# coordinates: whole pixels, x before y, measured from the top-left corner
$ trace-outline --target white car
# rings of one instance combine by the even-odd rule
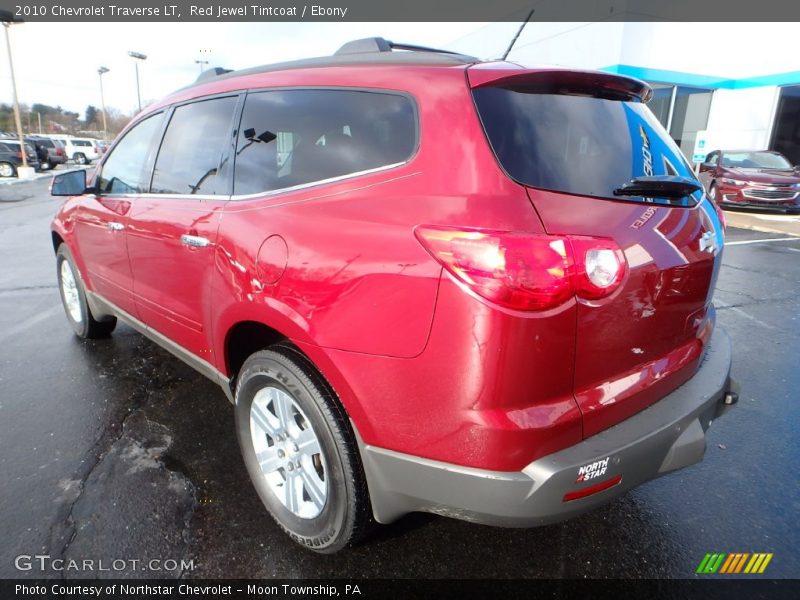
[[[89,164],[100,157],[102,153],[98,145],[96,140],[89,138],[79,138],[68,136],[55,135],[57,136],[49,136],[54,139],[59,139],[65,143],[65,152],[68,160],[72,160],[77,164]]]

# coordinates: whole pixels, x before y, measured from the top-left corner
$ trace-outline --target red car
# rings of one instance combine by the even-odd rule
[[[770,151],[740,150],[742,151],[718,150],[709,153],[699,168],[699,177],[706,187],[709,196],[723,206],[730,207],[749,207],[790,212],[800,211],[800,172],[781,153]]]
[[[385,524],[416,510],[504,526],[530,526],[564,519],[600,505],[653,478],[702,460],[706,427],[737,399],[729,338],[716,324],[712,298],[724,241],[720,220],[684,158],[646,106],[652,90],[641,81],[613,74],[565,69],[532,69],[374,39],[351,42],[333,56],[234,72],[208,71],[194,84],[151,106],[120,135],[87,183],[83,171],[57,175],[52,193],[68,196],[51,225],[61,293],[69,323],[81,338],[108,336],[120,318],[222,386],[235,408],[236,429],[245,463],[260,498],[280,526],[296,541],[319,552],[333,552],[359,539],[372,519]]]

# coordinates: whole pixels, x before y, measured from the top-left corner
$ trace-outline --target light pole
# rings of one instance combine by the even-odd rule
[[[99,76],[100,83],[101,103],[103,118],[103,140],[106,140],[107,134],[107,120],[105,104],[104,100],[103,81],[102,76],[111,70],[103,66],[100,66],[97,71]]]
[[[141,110],[141,101],[139,83],[138,65],[138,61],[143,61],[147,59],[147,55],[138,52],[130,51],[129,50],[128,55],[134,59],[135,67],[136,78],[137,94],[138,106],[140,112]]]
[[[23,19],[17,19],[10,11],[0,10],[0,19],[3,25],[5,36],[8,55],[12,86],[13,104],[15,121],[20,147],[23,168],[27,170],[28,166],[24,138],[21,125],[17,92],[10,40],[8,30],[11,25],[15,23],[22,23]]]
[[[204,65],[207,65],[209,61],[205,60],[194,60],[195,63],[200,65],[200,72],[203,73],[204,67]]]

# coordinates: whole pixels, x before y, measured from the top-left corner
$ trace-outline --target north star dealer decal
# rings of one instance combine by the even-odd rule
[[[583,466],[579,468],[576,482],[580,482],[599,477],[606,473],[610,457],[605,458]]]

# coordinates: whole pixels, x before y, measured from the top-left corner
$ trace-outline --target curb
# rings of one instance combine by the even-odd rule
[[[744,215],[740,213],[725,211],[727,227],[732,228],[745,229],[765,233],[777,234],[795,237],[800,237],[800,225],[797,221],[775,222],[781,224],[772,226],[766,223],[754,222],[754,217],[750,215]]]

